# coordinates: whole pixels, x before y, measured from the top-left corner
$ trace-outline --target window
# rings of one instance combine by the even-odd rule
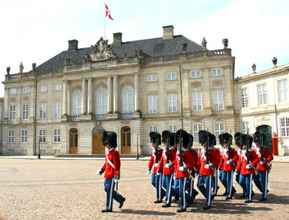
[[[195,70],[197,69],[191,71],[191,78],[195,79],[200,78],[201,78],[201,71],[199,70]]]
[[[199,122],[197,122],[193,124],[192,128],[194,140],[194,142],[199,142],[199,134],[198,136],[199,131],[203,129],[203,123]]]
[[[222,75],[223,75],[223,73],[221,69],[219,68],[215,68],[210,70],[210,75],[213,77],[218,77]]]
[[[284,137],[288,137],[289,135],[289,118],[287,117],[283,117],[285,118],[280,118],[280,126],[281,136]]]
[[[59,84],[55,84],[55,91],[61,91],[62,89],[62,84],[58,83]]]
[[[281,79],[283,80],[278,80],[277,82],[278,86],[277,84],[278,88],[278,102],[283,102],[288,100],[288,83],[287,79]]]
[[[16,105],[14,104],[10,104],[9,107],[9,120],[15,120],[16,118]]]
[[[214,111],[220,111],[224,110],[224,89],[220,88],[218,89],[214,89],[212,93],[212,97],[213,101],[212,102]]]
[[[169,94],[168,97],[168,112],[177,112],[177,95],[175,94]]]
[[[61,118],[61,103],[54,103],[53,106],[53,119],[56,120],[60,120]]]
[[[48,86],[45,84],[41,85],[40,86],[40,92],[42,92],[43,93],[48,91]]]
[[[146,81],[157,81],[158,79],[157,75],[155,74],[150,74],[146,76]]]
[[[15,88],[10,88],[9,90],[9,94],[10,96],[14,96],[17,95],[17,89]]]
[[[22,120],[28,120],[29,112],[29,105],[27,104],[23,104],[22,111]]]
[[[41,143],[45,143],[46,141],[46,130],[42,129],[40,129],[39,132],[39,142]]]
[[[170,125],[169,127],[169,131],[174,132],[174,134],[177,130],[177,129],[176,125]]]
[[[28,130],[26,128],[22,128],[20,131],[20,137],[21,143],[27,143],[28,139]]]
[[[8,143],[15,143],[16,140],[15,135],[15,131],[13,130],[8,130]]]
[[[134,88],[130,86],[129,86],[122,88],[122,113],[130,113],[134,112],[134,107],[135,105],[134,100]]]
[[[214,131],[217,141],[219,139],[218,136],[223,133],[225,132],[224,125],[225,124],[221,121],[217,121],[215,122]]]
[[[248,107],[248,97],[247,88],[242,88],[241,91],[241,104],[242,108]]]
[[[158,101],[158,96],[156,95],[152,95],[148,96],[148,112],[151,113],[157,113]]]
[[[106,88],[102,87],[101,87],[97,89],[95,93],[96,101],[95,100],[96,106],[95,105],[96,110],[96,114],[106,114],[107,112],[107,92]]]
[[[23,87],[22,90],[22,94],[30,94],[31,92],[31,87],[27,86],[25,87]]]
[[[60,136],[61,138],[61,130],[59,129],[54,129],[54,131],[53,135],[54,133],[53,138],[54,142],[60,142],[61,140]]]
[[[79,117],[81,113],[81,93],[80,89],[77,89],[73,90],[72,94],[72,98],[71,103],[72,109],[71,113],[73,117]]]
[[[203,105],[202,92],[200,90],[196,89],[192,91],[192,111],[195,112],[199,112],[203,110]]]
[[[249,122],[247,121],[241,121],[241,132],[246,134],[249,133]]]
[[[268,94],[267,93],[266,84],[264,83],[262,84],[257,85],[257,91],[258,105],[267,104],[267,98]]]
[[[40,103],[39,106],[39,119],[42,120],[46,120],[47,118],[47,103]]]
[[[177,73],[175,72],[170,72],[168,73],[167,74],[167,80],[173,81],[177,80]]]

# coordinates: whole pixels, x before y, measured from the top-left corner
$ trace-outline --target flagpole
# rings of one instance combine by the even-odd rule
[[[103,20],[104,18],[103,23],[103,37],[105,41],[106,39],[106,16],[104,16]],[[105,1],[103,1],[103,5],[105,6]]]

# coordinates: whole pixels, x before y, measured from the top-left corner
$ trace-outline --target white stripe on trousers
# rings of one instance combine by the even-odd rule
[[[253,174],[250,174],[249,185],[249,199],[251,202],[252,198],[252,178]]]
[[[230,171],[231,174],[230,179],[230,184],[229,188],[230,186],[229,191],[229,197],[233,196],[232,195],[233,181],[234,171]]]
[[[267,195],[268,185],[268,173],[266,169],[265,174],[265,179],[264,194],[264,198],[267,199]]]
[[[161,190],[162,184],[161,177],[160,173],[159,175],[157,174],[159,176],[158,180],[159,178],[159,183],[157,189],[157,200],[160,200],[161,198]]]
[[[171,174],[169,183],[168,194],[168,198],[166,198],[167,200],[167,204],[169,204],[171,193],[172,184],[173,174]]]
[[[112,196],[114,189],[114,179],[113,177],[110,189],[109,200],[109,205],[108,209],[111,210],[112,208],[112,204],[113,200]]]
[[[211,187],[212,181],[212,176],[209,176],[209,190],[208,194],[209,192],[208,199],[208,206],[212,205],[211,204],[211,199],[212,185]]]
[[[218,181],[219,175],[219,169],[216,169],[215,172],[215,183],[214,194],[217,194]]]
[[[187,178],[185,176],[183,184],[183,207],[181,208],[186,208],[186,199],[185,195],[186,181]]]

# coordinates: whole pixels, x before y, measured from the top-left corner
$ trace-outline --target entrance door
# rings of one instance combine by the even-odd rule
[[[100,128],[94,128],[92,132],[92,154],[104,154],[105,150],[105,148],[102,141],[104,129]]]
[[[69,153],[72,154],[77,154],[78,150],[78,130],[75,128],[71,128],[69,134]]]
[[[131,134],[130,129],[127,125],[126,127],[122,127],[121,130],[121,153],[124,154],[130,154],[131,142]]]

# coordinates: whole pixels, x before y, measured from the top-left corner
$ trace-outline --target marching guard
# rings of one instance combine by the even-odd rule
[[[175,197],[175,191],[173,186],[174,184],[174,164],[176,157],[175,139],[176,137],[175,133],[171,133],[171,132],[166,130],[162,132],[162,141],[165,146],[165,149],[162,155],[161,161],[161,165],[163,168],[163,181],[166,194],[165,199],[165,203],[161,206],[165,208],[171,206],[171,202],[173,194]]]
[[[150,132],[150,140],[152,148],[152,153],[149,160],[148,165],[148,173],[151,174],[151,183],[155,189],[156,191],[156,199],[153,203],[161,203],[165,193],[162,187],[162,168],[161,159],[163,152],[164,151],[160,148],[161,140],[161,136],[159,133],[155,132]]]
[[[117,192],[119,178],[120,176],[120,166],[121,166],[119,153],[116,149],[117,145],[117,134],[114,132],[109,132],[105,131],[103,135],[103,143],[106,147],[105,160],[104,164],[99,172],[100,176],[104,173],[105,182],[104,180],[104,189],[106,193],[106,208],[101,211],[104,212],[112,212],[113,204],[113,200],[115,200],[120,203],[119,204],[119,208],[123,208],[122,207],[125,201],[125,199],[121,194]]]
[[[273,160],[273,156],[269,149],[265,146],[262,140],[263,140],[262,134],[261,134],[257,130],[254,135],[254,141],[257,149],[256,149],[258,157],[259,157],[259,161],[257,165],[257,172],[254,176],[254,180],[255,184],[262,194],[261,197],[260,201],[265,201],[267,200],[268,192],[268,185],[269,179],[268,181],[269,173],[270,169],[271,171],[271,161]]]

